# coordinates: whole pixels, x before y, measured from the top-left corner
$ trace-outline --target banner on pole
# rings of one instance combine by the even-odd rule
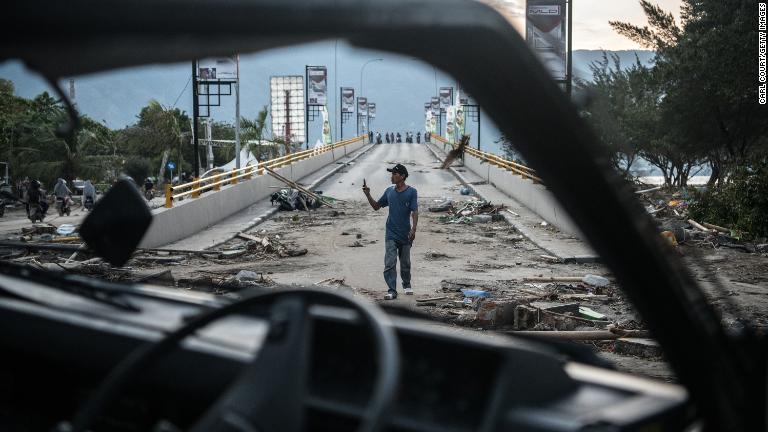
[[[373,119],[374,118],[376,118],[376,103],[368,103],[368,116]]]
[[[367,117],[368,115],[368,108],[367,97],[359,97],[357,98],[358,108],[358,117]]]
[[[320,109],[322,116],[323,121],[322,126],[322,142],[327,145],[332,143],[331,128],[328,112],[326,107],[322,106]]]
[[[433,116],[439,116],[440,114],[440,107],[439,98],[437,97],[432,97],[431,99],[431,103],[430,103]]]
[[[308,105],[320,105],[325,106],[327,103],[327,68],[324,66],[307,66],[306,71],[308,87],[307,92],[307,101]]]
[[[445,112],[447,108],[453,104],[453,87],[441,87],[439,90],[439,106],[441,111]]]
[[[566,80],[566,36],[567,32],[566,7],[566,0],[527,0],[526,7],[526,42],[537,56],[554,79],[560,81]]]
[[[446,109],[446,138],[449,142],[453,143],[455,140],[455,128],[454,130],[455,122],[455,106],[449,105]]]
[[[354,113],[354,108],[355,98],[354,96],[355,92],[353,88],[346,87],[342,89],[341,93],[342,95],[342,113]]]

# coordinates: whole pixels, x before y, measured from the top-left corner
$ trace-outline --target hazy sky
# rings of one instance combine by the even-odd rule
[[[648,24],[638,0],[574,0],[573,33],[574,40],[573,49],[605,49],[609,50],[636,49],[640,48],[637,44],[613,31],[608,22],[614,20],[624,21],[643,26]],[[516,24],[519,31],[524,28],[524,10],[525,0],[502,0],[509,5],[514,11],[519,20]],[[672,11],[679,25],[679,12],[681,0],[651,0],[652,2],[661,6],[665,11]]]

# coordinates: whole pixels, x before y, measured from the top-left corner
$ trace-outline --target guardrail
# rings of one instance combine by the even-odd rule
[[[203,193],[211,190],[218,191],[224,185],[229,184],[233,185],[242,180],[249,180],[255,175],[264,175],[264,166],[273,169],[288,165],[295,162],[349,145],[365,139],[368,135],[363,135],[318,148],[293,153],[267,161],[260,162],[256,165],[252,165],[200,179],[196,179],[191,182],[175,185],[166,184],[165,191],[165,208],[172,208],[174,200],[181,199],[186,197],[197,198]]]
[[[478,150],[471,147],[467,146],[465,152],[489,163],[505,169],[519,175],[524,179],[529,179],[538,184],[543,182],[536,174],[536,171],[526,166],[503,158],[494,154]],[[449,145],[456,149],[457,144],[452,143],[443,137],[438,135],[431,135],[431,138],[448,145]]]

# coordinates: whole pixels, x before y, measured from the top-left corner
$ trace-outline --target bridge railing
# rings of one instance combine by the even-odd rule
[[[357,137],[314,149],[297,152],[266,161],[214,175],[200,179],[196,179],[190,182],[177,185],[167,184],[165,190],[165,208],[172,208],[175,200],[186,198],[198,198],[202,193],[210,191],[219,191],[222,185],[236,184],[240,181],[246,181],[256,176],[264,175],[264,167],[275,169],[305,159],[349,145],[365,139],[367,135],[362,135]]]
[[[475,149],[470,147],[466,147],[465,152],[479,159],[486,161],[486,162],[505,169],[519,175],[524,179],[529,179],[535,183],[542,183],[542,181],[536,174],[535,170],[524,165],[506,159],[494,154]],[[444,137],[437,135],[431,135],[431,138],[450,146],[456,148],[457,144],[452,143]]]

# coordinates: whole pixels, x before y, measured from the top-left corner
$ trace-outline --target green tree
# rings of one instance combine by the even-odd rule
[[[650,25],[642,27],[622,22],[610,22],[616,31],[646,47],[654,49],[657,53],[654,73],[658,76],[663,98],[660,104],[660,116],[668,133],[664,144],[705,155],[712,169],[710,185],[723,179],[735,168],[761,160],[768,146],[768,108],[757,103],[757,88],[754,84],[753,46],[757,36],[757,28],[754,24],[755,2],[745,0],[682,0],[682,27],[677,25],[672,15],[646,0],[641,0],[641,4]]]
[[[279,156],[279,147],[272,145],[264,145],[265,137],[267,135],[268,124],[267,120],[268,112],[268,107],[264,106],[254,119],[241,118],[241,138],[242,142],[255,141],[252,143],[248,144],[248,149],[259,161],[268,160]]]
[[[156,100],[152,100],[139,113],[137,123],[120,131],[118,137],[123,155],[138,155],[149,158],[157,169],[157,176],[160,187],[165,179],[166,165],[172,152],[182,153],[186,135],[182,131],[182,126],[188,118],[182,111],[176,108],[167,108],[163,106]]]

